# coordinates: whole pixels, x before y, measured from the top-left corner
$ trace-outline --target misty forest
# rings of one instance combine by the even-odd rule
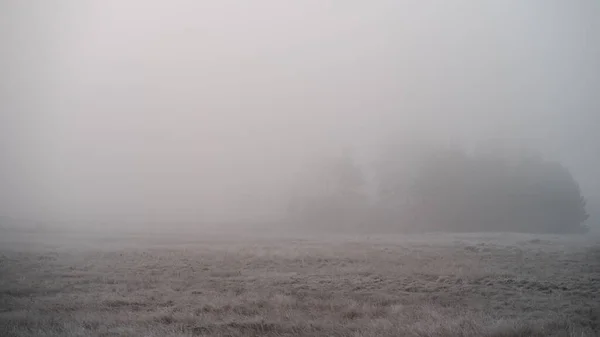
[[[531,152],[469,154],[455,149],[434,149],[412,154],[409,158],[391,151],[381,163],[381,171],[376,181],[375,202],[368,197],[366,177],[350,157],[346,156],[328,158],[319,163],[302,177],[299,195],[290,204],[290,214],[300,226],[310,225],[329,226],[336,230],[389,231],[503,232],[550,233],[583,233],[590,229],[584,224],[588,218],[585,199],[570,172],[560,163],[548,161]]]
[[[234,0],[3,0],[0,5],[0,336],[149,336],[241,336],[580,337],[600,336],[600,36],[600,2],[596,0],[454,0],[450,1]]]

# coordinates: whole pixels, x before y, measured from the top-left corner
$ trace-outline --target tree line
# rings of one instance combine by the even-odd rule
[[[577,183],[567,168],[557,162],[547,160],[537,153],[529,151],[482,151],[471,153],[455,148],[444,148],[438,147],[409,151],[391,150],[383,155],[376,170],[374,181],[367,183],[364,173],[350,155],[325,158],[306,169],[298,180],[299,184],[290,203],[288,215],[298,226],[312,226],[334,230],[393,231],[405,232],[420,231],[446,231],[451,232],[502,231],[538,233],[579,233],[588,231],[587,222],[586,202]],[[367,194],[368,187],[373,187],[374,193]]]

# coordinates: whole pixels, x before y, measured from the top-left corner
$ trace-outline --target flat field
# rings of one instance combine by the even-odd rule
[[[235,235],[191,233],[179,234],[138,233],[106,234],[87,232],[34,232],[3,230],[0,234],[0,336],[378,336],[600,336],[600,241],[598,237],[503,234],[439,234],[392,236],[317,236]]]

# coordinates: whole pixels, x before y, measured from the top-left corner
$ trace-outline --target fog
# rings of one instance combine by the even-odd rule
[[[115,1],[14,1],[0,3],[0,135],[0,215],[71,221],[159,221],[228,222],[278,220],[284,212],[298,172],[316,158],[350,152],[369,176],[383,148],[391,142],[432,142],[474,148],[490,142],[532,147],[569,168],[591,204],[600,198],[600,140],[597,135],[600,116],[600,3],[594,0],[472,1],[238,1]]]

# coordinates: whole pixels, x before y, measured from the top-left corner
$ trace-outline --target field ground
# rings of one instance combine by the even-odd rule
[[[40,233],[3,230],[0,234],[0,336],[382,336],[600,336],[600,241],[598,237],[561,237],[538,235],[494,234],[439,234],[375,237],[253,237],[191,234],[185,235],[131,234]]]

